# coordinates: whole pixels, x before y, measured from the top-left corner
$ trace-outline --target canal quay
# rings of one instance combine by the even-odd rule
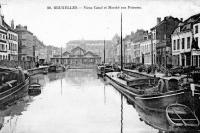
[[[62,73],[49,73],[46,75],[39,74],[31,77],[31,83],[37,83],[41,84],[41,94],[37,96],[31,96],[27,95],[16,101],[0,112],[0,120],[1,128],[0,133],[73,133],[131,133],[135,132],[140,133],[157,133],[157,130],[141,121],[138,113],[132,105],[127,103],[127,100],[113,87],[105,82],[102,78],[98,78],[97,75],[96,69],[70,69]]]

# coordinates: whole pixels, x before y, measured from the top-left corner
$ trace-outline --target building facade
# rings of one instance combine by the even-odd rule
[[[7,60],[8,58],[8,51],[7,53],[8,49],[6,48],[8,48],[7,43],[6,36],[7,38],[7,33],[6,28],[2,26],[1,21],[0,23],[0,60]]]
[[[66,49],[68,50],[72,50],[73,48],[80,47],[84,49],[89,51],[93,51],[93,53],[100,56],[102,60],[100,61],[103,62],[104,56],[104,42],[105,44],[105,62],[108,63],[112,63],[114,62],[113,57],[114,59],[114,45],[113,47],[114,43],[110,40],[73,40],[69,41],[66,45]]]
[[[199,31],[200,29],[200,21],[199,23],[200,14],[197,14],[190,17],[186,20],[183,22],[179,23],[178,27],[175,29],[171,37],[172,43],[172,57],[173,55],[172,62],[173,62],[172,64],[176,66],[196,66],[200,67],[200,53],[199,49],[200,45],[199,43],[200,35]]]
[[[31,33],[31,32],[27,30],[27,26],[17,25],[15,29],[16,33],[17,31],[18,37],[18,41],[19,39],[18,44],[19,44],[18,51],[18,59],[24,61],[34,61],[35,59],[35,52],[34,54],[35,49],[34,40],[33,33]]]
[[[62,56],[60,55],[55,56],[51,58],[51,63],[56,64],[63,64],[73,66],[90,65],[95,65],[101,63],[101,57],[97,55],[90,51],[87,51],[85,50],[80,47],[76,47],[72,49],[71,52],[67,52],[67,51],[63,53],[62,52]]]
[[[145,40],[141,42],[140,43],[140,63],[147,65],[151,65],[152,63],[152,58],[151,47],[152,43],[150,39],[146,39],[148,40]]]
[[[140,42],[135,42],[137,43],[132,43],[133,49],[133,54],[132,52],[133,56],[133,62],[136,63],[140,63]]]
[[[18,34],[15,32],[13,27],[8,25],[4,20],[4,17],[0,15],[0,60],[18,60]],[[14,26],[14,23],[12,20],[13,24]]]
[[[157,25],[152,28],[151,29],[152,34],[153,38],[152,39],[153,47],[156,47],[156,52],[153,53],[153,62],[157,64],[159,66],[167,67],[167,66],[172,64],[171,59],[172,61],[171,52],[171,35],[175,29],[178,25],[180,21],[180,20],[171,16],[166,16],[161,22],[161,18],[157,18]]]
[[[18,34],[15,32],[14,27],[14,21],[12,20],[11,24],[11,28],[8,24],[7,26],[8,30],[7,34],[8,48],[8,60],[16,60],[17,62],[18,58]]]

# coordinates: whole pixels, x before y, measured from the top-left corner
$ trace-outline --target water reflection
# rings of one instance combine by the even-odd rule
[[[131,105],[137,111],[140,121],[145,123],[145,124],[154,128],[158,130],[157,132],[160,133],[191,133],[195,133],[200,131],[195,131],[190,128],[189,130],[186,126],[186,128],[180,128],[171,126],[168,121],[166,115],[165,111],[154,111],[142,108],[136,104],[135,103],[131,103],[130,100],[127,99],[128,104]],[[122,104],[121,109],[122,107],[122,115],[121,117],[123,121],[123,118],[123,102],[121,99]],[[123,122],[121,126],[123,127]]]
[[[151,127],[140,121],[138,114],[134,108],[126,103],[126,99],[115,89],[111,86],[106,84],[102,79],[98,79],[95,70],[69,70],[64,73],[52,73],[45,75],[39,75],[32,77],[32,82],[37,82],[41,84],[43,88],[42,92],[39,96],[33,97],[28,96],[27,101],[16,105],[18,109],[18,113],[13,113],[14,115],[10,115],[11,113],[8,113],[8,115],[1,114],[0,121],[2,121],[3,125],[1,132],[5,133],[9,133],[13,132],[18,133],[41,133],[67,133],[65,132],[74,133],[90,133],[88,132],[100,133],[154,133],[159,131]],[[12,112],[17,110],[15,106],[11,106],[7,112]],[[5,124],[7,120],[8,120],[12,117],[12,120],[11,124]]]
[[[4,109],[2,110],[0,110],[0,129],[3,128],[7,128],[7,130],[5,131],[3,130],[1,131],[7,133],[8,132],[12,133],[15,132],[17,126],[18,120],[21,115],[23,115],[23,113],[25,110],[26,112],[29,105],[33,100],[33,97],[27,95],[23,97],[12,103]]]
[[[123,95],[121,95],[121,133],[123,133]]]
[[[61,79],[63,79],[65,77],[65,73],[50,73],[46,76],[48,76],[48,80],[51,82],[54,81]]]

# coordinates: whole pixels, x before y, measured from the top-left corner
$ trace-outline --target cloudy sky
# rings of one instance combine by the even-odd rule
[[[0,2],[2,5],[1,13],[4,15],[5,19],[9,25],[12,18],[15,22],[15,25],[19,24],[28,26],[28,30],[32,32],[41,40],[47,45],[64,46],[69,40],[90,39],[111,39],[114,35],[116,33],[120,34],[120,13],[123,12],[123,36],[130,34],[131,31],[135,31],[138,29],[143,29],[148,30],[156,25],[156,18],[161,16],[162,20],[165,16],[172,16],[180,18],[186,19],[190,16],[195,14],[200,13],[200,0],[166,0],[168,1],[160,0],[66,0],[0,0]],[[64,7],[74,6],[78,9],[54,9],[55,6],[66,6]],[[106,9],[109,6],[118,7],[118,9]],[[94,6],[99,7],[105,7],[105,9],[98,9],[94,9]],[[126,7],[126,9],[119,9],[122,7]],[[89,7],[93,9],[85,9]],[[51,7],[51,10],[46,8]]]

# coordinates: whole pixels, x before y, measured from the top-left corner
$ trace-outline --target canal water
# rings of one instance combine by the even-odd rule
[[[100,78],[98,78],[95,70],[91,69],[71,69],[63,73],[52,73],[45,75],[39,75],[32,77],[31,83],[36,82],[42,84],[42,90],[40,95],[36,96],[26,96],[21,99],[10,105],[0,112],[0,133],[158,133],[159,131],[141,121],[138,113],[132,105],[127,103],[127,100],[113,87],[105,82]]]

